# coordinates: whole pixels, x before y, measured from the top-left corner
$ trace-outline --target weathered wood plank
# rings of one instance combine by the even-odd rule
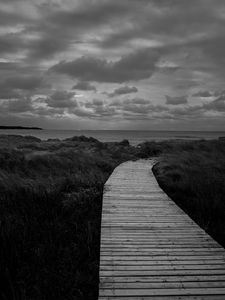
[[[159,187],[151,170],[152,165],[150,161],[141,160],[136,162],[128,162],[121,165],[115,170],[105,185],[103,200],[101,232],[100,271],[99,300],[110,299],[124,300],[141,299],[153,299],[157,300],[180,299],[200,299],[225,299],[225,250],[207,234],[169,198]]]
[[[160,283],[167,282],[193,282],[195,283],[208,281],[213,282],[224,282],[225,278],[225,275],[221,274],[217,275],[208,274],[204,275],[188,275],[176,276],[172,276],[166,277],[168,276],[135,276],[127,277],[123,276],[111,277],[105,277],[100,279],[100,283],[128,283],[145,282],[149,283],[149,284],[157,282],[162,282]]]
[[[102,296],[156,296],[166,296],[187,295],[194,295],[192,296],[199,295],[224,295],[225,297],[225,288],[220,288],[216,287],[218,288],[180,288],[174,289],[172,288],[168,289],[162,288],[164,289],[150,289],[152,288],[146,289],[100,289],[100,291],[99,295]]]

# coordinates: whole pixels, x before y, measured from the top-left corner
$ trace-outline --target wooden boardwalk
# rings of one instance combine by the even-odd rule
[[[102,222],[101,229],[100,272],[99,300],[114,299],[120,300],[147,299],[163,300],[182,299],[225,299],[225,250],[208,235],[161,190],[151,170],[152,166],[152,161],[140,160],[136,162],[127,162],[116,168],[106,184],[103,200]]]

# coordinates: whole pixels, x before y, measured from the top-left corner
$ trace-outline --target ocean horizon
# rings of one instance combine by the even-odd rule
[[[199,139],[211,140],[209,139],[217,139],[222,136],[225,136],[225,131],[178,131],[156,130],[67,130],[45,129],[40,130],[28,129],[30,130],[22,129],[3,129],[5,130],[0,130],[0,134],[13,135],[34,136],[43,140],[54,139],[59,139],[61,140],[75,136],[79,136],[83,135],[87,137],[92,137],[97,139],[102,142],[116,142],[121,141],[125,139],[129,140],[130,144],[135,145],[147,141],[159,141],[173,139],[200,140]]]

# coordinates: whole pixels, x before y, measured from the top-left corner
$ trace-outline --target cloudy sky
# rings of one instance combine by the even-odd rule
[[[201,130],[225,130],[225,0],[219,0],[9,0],[0,0],[0,125],[40,126],[45,128],[70,129],[136,129]]]

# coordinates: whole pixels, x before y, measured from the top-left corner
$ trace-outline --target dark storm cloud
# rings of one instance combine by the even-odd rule
[[[21,97],[21,92],[16,91],[12,89],[7,88],[3,86],[2,87],[0,83],[0,99],[16,99]]]
[[[162,73],[169,74],[173,73],[180,69],[180,66],[172,64],[169,64],[168,62],[161,65],[158,65],[157,68],[158,71]]]
[[[102,100],[94,98],[91,102],[89,102],[85,103],[85,107],[88,108],[95,108],[100,106],[104,106],[102,105],[104,104]]]
[[[18,66],[18,64],[17,63],[9,62],[0,62],[0,70],[5,71],[14,71]]]
[[[124,101],[115,100],[108,105],[111,106],[116,110],[119,110],[120,112],[132,114],[139,115],[141,120],[141,116],[145,116],[149,114],[159,114],[163,112],[167,112],[169,110],[168,107],[160,105],[156,105],[152,104],[149,100],[141,98],[133,98],[129,99],[125,99]]]
[[[205,98],[213,96],[213,94],[211,92],[207,91],[200,91],[192,95],[194,97],[201,97]]]
[[[133,86],[134,87],[125,86],[121,86],[123,87],[120,87],[116,89],[111,93],[106,93],[109,97],[113,97],[123,95],[125,94],[136,93],[138,92],[138,89],[137,88]]]
[[[108,111],[108,107],[113,107],[113,110],[109,112],[114,116],[120,115],[127,119],[134,119],[138,120],[149,119],[158,119],[162,120],[166,119],[177,120],[185,120],[206,118],[206,114],[211,111],[217,112],[221,112],[225,111],[225,97],[220,97],[217,99],[204,104],[196,105],[188,105],[176,107],[170,107],[166,105],[158,105],[152,104],[149,100],[140,98],[128,99],[124,101],[114,100],[111,104],[109,103],[106,105],[101,102],[98,107],[100,107],[97,111],[100,113],[100,111]],[[96,108],[96,106],[92,103],[86,105],[86,107],[91,108]],[[93,118],[96,116],[94,111],[91,112]]]
[[[215,4],[208,1],[206,6],[203,0],[192,0],[188,1],[182,0],[178,1],[174,0],[170,1],[150,1],[141,7],[141,13],[133,15],[133,25],[123,28],[119,28],[106,37],[101,43],[103,47],[112,47],[117,46],[135,38],[145,38],[149,39],[158,37],[161,39],[167,36],[174,37],[183,37],[197,31],[203,30],[206,27],[210,26],[211,23],[216,21],[216,17],[214,12]]]
[[[215,91],[213,95],[216,97],[225,97],[225,90],[218,90],[220,91]]]
[[[17,35],[19,34],[10,33],[9,34],[5,34],[0,36],[0,54],[16,53],[17,52],[24,49],[25,47],[25,42]]]
[[[13,26],[20,24],[28,23],[29,16],[25,17],[18,13],[19,12],[13,11],[15,12],[5,11],[6,10],[3,11],[0,7],[0,26],[4,27],[5,26],[10,26],[15,25]],[[12,0],[9,1],[12,2]],[[1,5],[1,0],[0,3]]]
[[[103,101],[99,99],[93,99],[93,102],[92,102],[94,106],[103,106]]]
[[[210,116],[221,116],[224,111],[224,100],[223,83],[225,76],[225,45],[224,38],[225,34],[224,1],[218,0],[98,0],[54,1],[0,0],[0,24],[1,28],[0,41],[0,52],[2,59],[0,63],[0,104],[6,113],[22,115],[45,116],[49,118],[68,117],[68,113],[75,117],[110,121],[119,118],[133,121],[159,119],[162,124],[164,119],[177,120],[201,119]],[[92,100],[88,101],[85,97],[76,99],[75,94],[67,90],[71,86],[71,78],[78,82],[71,88],[75,90],[87,91]],[[191,105],[187,102],[188,96],[205,97],[203,104]],[[167,97],[166,105],[157,105],[157,101],[166,94],[170,95],[171,91],[176,95],[188,95],[181,97]],[[103,91],[113,91],[109,95],[110,99],[101,100]],[[94,99],[96,88],[91,82],[98,82],[99,99]],[[122,96],[131,93],[138,93],[136,98],[126,99]],[[126,86],[113,89],[111,83],[122,83]],[[41,95],[42,101],[34,100]],[[125,85],[134,80],[130,87]],[[216,99],[209,102],[211,96]],[[46,85],[51,81],[52,87]],[[140,89],[138,84],[142,80]],[[219,92],[206,92],[216,90]],[[198,92],[193,95],[193,90]]]
[[[68,108],[75,107],[77,106],[77,102],[75,98],[74,100],[75,93],[74,92],[60,91],[55,91],[51,96],[47,98],[45,102],[49,105],[48,106],[55,108]]]
[[[49,16],[49,22],[59,24],[65,28],[69,27],[69,28],[73,27],[76,31],[78,27],[79,28],[85,28],[105,24],[113,18],[118,19],[122,16],[126,15],[129,10],[129,6],[127,1],[121,2],[123,1],[113,1],[115,2],[107,1],[96,1],[92,2],[88,1],[84,1],[84,6],[80,5],[80,8],[71,11],[67,10],[56,11],[56,12]]]
[[[0,99],[21,99],[22,97],[26,97],[28,94],[31,95],[43,88],[49,87],[49,86],[44,80],[43,76],[27,75],[12,75],[2,81],[0,81]],[[5,72],[9,71],[9,72],[13,74],[21,72],[22,74],[22,70],[18,66],[17,64],[3,64],[3,67],[5,67]]]
[[[91,57],[82,57],[70,62],[62,61],[51,68],[50,67],[50,71],[68,75],[73,78],[77,78],[80,80],[88,81],[105,82],[113,82],[120,83],[133,80],[139,80],[151,77],[155,69],[155,65],[159,58],[158,53],[149,48],[145,48],[122,57],[118,60],[114,62]]]
[[[166,98],[166,104],[175,105],[186,104],[188,103],[187,98],[188,97],[184,96],[172,97],[167,95],[165,96]]]
[[[224,55],[225,49],[225,43],[224,39],[225,31],[224,27],[225,23],[224,21],[222,22],[221,20],[221,27],[219,27],[217,32],[213,35],[209,35],[199,39],[199,40],[195,41],[190,45],[200,50],[205,57],[209,60],[209,63],[211,63],[215,64],[218,70],[218,71],[222,71],[223,75],[225,73],[223,69],[225,65],[225,59]]]
[[[163,117],[162,113],[164,113],[168,111],[168,109],[164,106],[150,104],[136,104],[131,103],[127,104],[124,104],[123,108],[122,110],[124,111],[133,113],[141,115],[149,115],[155,114],[162,118]]]
[[[89,1],[83,1],[76,8],[66,9],[63,3],[57,5],[52,2],[50,3],[33,3],[33,8],[39,16],[39,20],[35,15],[33,21],[28,9],[26,13],[22,14],[21,11],[17,12],[16,7],[8,12],[0,10],[0,26],[18,25],[17,24],[24,26],[22,32],[6,34],[0,37],[0,45],[1,43],[0,53],[14,53],[18,51],[25,50],[29,59],[46,59],[51,57],[54,55],[67,49],[78,40],[82,43],[82,38],[80,39],[84,31],[91,28],[94,29],[100,26],[105,26],[106,23],[111,22],[111,20],[119,18],[127,13],[129,7],[125,0],[124,4],[117,1],[113,3],[110,1],[96,1],[93,3]],[[27,40],[24,36],[24,34],[29,33],[31,37]],[[28,3],[31,7],[32,2]],[[33,34],[35,38],[31,38]]]
[[[9,113],[16,114],[25,113],[29,112],[30,113],[34,111],[31,100],[29,97],[25,97],[21,96],[20,98],[11,100],[0,101],[0,112],[5,114]]]
[[[116,114],[116,112],[114,108],[106,106],[99,106],[95,108],[94,113],[99,117],[104,117],[115,116]]]
[[[203,108],[207,110],[211,110],[219,112],[225,112],[225,95],[220,97],[219,97],[215,100],[210,102],[203,105]]]
[[[8,101],[8,108],[9,112],[18,113],[29,112],[33,111],[32,103],[30,98],[21,98],[16,100]]]
[[[73,90],[77,90],[90,91],[96,91],[96,87],[88,82],[80,81],[79,82],[75,84],[72,88]]]
[[[149,105],[150,103],[150,101],[142,98],[131,98],[133,99],[118,100],[120,99],[113,100],[113,101],[109,103],[109,106],[119,107],[123,107],[125,105]]]
[[[32,22],[29,29],[40,37],[30,42],[28,55],[32,59],[46,59],[58,53],[68,49],[72,45],[78,43],[85,43],[85,38],[83,41],[82,36],[87,30],[90,31],[102,28],[114,22],[122,17],[126,18],[126,16],[136,4],[134,0],[128,3],[128,1],[114,1],[113,3],[110,1],[82,1],[74,8],[69,9],[64,6],[62,2],[61,4],[46,3],[37,5],[42,16],[40,22],[33,25]]]
[[[135,104],[146,105],[150,104],[150,101],[146,99],[140,98],[135,98],[131,99],[127,99],[122,102],[125,104]]]
[[[88,110],[82,107],[78,107],[70,111],[73,114],[80,117],[84,117],[87,118],[100,120],[109,117],[113,117],[117,115],[117,114],[114,108],[106,106],[94,106],[92,110]]]
[[[12,89],[29,90],[34,90],[43,86],[45,86],[45,84],[43,81],[43,77],[35,76],[30,75],[32,76],[25,75],[27,76],[22,75],[23,76],[19,75],[11,77],[10,77],[6,79],[3,83],[4,86]]]
[[[32,59],[44,59],[51,58],[57,53],[61,52],[69,47],[69,43],[68,39],[63,39],[63,37],[60,38],[55,34],[50,33],[49,35],[45,34],[36,40],[30,43],[29,58]]]

